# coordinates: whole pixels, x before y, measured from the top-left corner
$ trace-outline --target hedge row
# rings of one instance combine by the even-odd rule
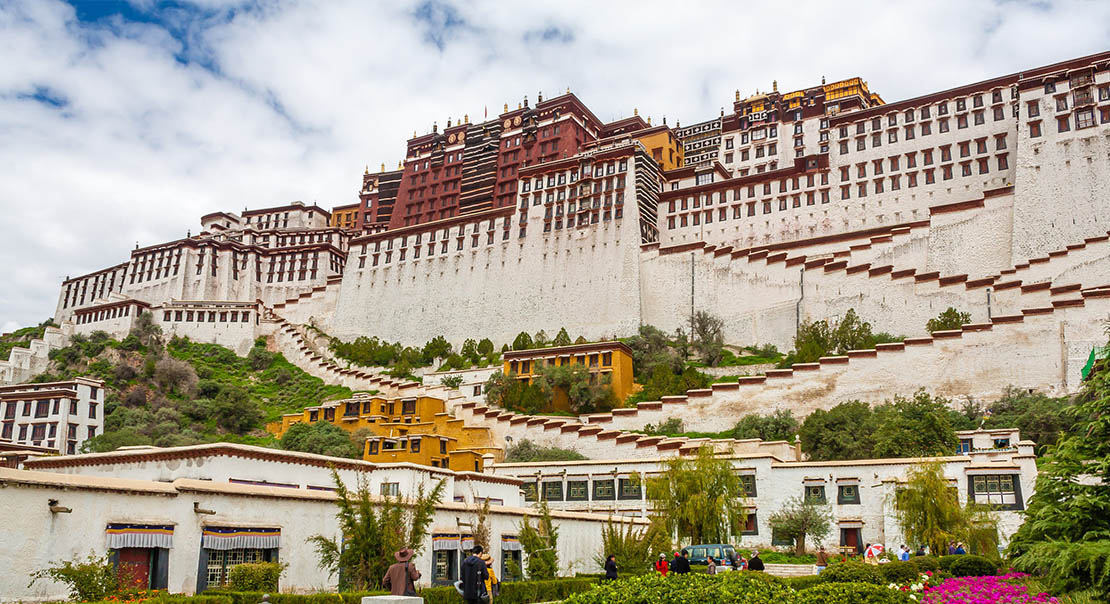
[[[269,604],[360,604],[363,596],[388,595],[388,591],[375,591],[371,592],[354,592],[303,594],[269,593]],[[262,602],[263,592],[240,592],[225,590],[207,590],[201,595],[195,597],[216,596],[230,599],[230,604],[258,604]],[[186,604],[220,604],[218,603],[195,603],[191,600]]]
[[[574,594],[587,591],[600,582],[595,578],[564,578],[562,579],[501,583],[499,595],[494,598],[496,604],[530,604],[563,600]],[[421,589],[420,594],[426,604],[458,604],[462,600],[453,586]]]
[[[817,583],[818,577],[802,577],[791,579],[783,579],[756,572],[740,572],[711,576],[703,574],[673,575],[664,578],[659,575],[638,576],[598,585],[589,591],[571,596],[565,604],[639,604],[651,602],[714,604],[726,602],[730,604],[845,604],[915,604],[906,593],[885,586],[866,583]]]

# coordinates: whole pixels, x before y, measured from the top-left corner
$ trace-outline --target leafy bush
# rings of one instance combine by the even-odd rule
[[[312,423],[296,423],[285,432],[280,440],[280,444],[283,449],[338,457],[357,458],[361,456],[361,450],[352,440],[351,435],[341,428],[331,423],[325,422],[316,422]]]
[[[779,578],[780,581],[786,585],[796,590],[800,591],[821,584],[823,580],[820,575],[802,575],[804,576],[784,577]]]
[[[500,594],[494,599],[497,604],[529,604],[564,600],[574,594],[585,592],[597,584],[599,580],[592,578],[564,578],[550,580],[513,582],[501,583]],[[424,598],[425,604],[458,604],[461,600],[454,587],[435,587],[420,590],[419,595]]]
[[[928,555],[923,556],[916,556],[911,558],[910,562],[914,564],[919,572],[922,573],[929,571],[934,572],[941,569],[939,560],[936,556]]]
[[[588,459],[583,455],[575,451],[553,447],[541,447],[526,438],[507,448],[504,461],[510,462],[567,461],[574,461]]]
[[[270,592],[277,591],[280,577],[285,571],[288,565],[287,563],[271,562],[260,562],[258,563],[244,563],[233,566],[228,573],[228,579],[229,587],[235,591],[259,591]]]
[[[585,592],[573,595],[566,599],[564,604],[632,604],[661,602],[666,603],[698,602],[704,604],[728,603],[733,604],[764,604],[768,602],[787,602],[792,591],[782,582],[761,573],[732,572],[714,576],[701,573],[663,577],[659,574],[653,573],[610,582],[604,582]],[[502,604],[503,600],[497,600],[498,604]]]
[[[971,322],[971,318],[970,313],[959,311],[953,307],[949,307],[937,317],[927,321],[926,329],[930,334],[936,331],[952,330],[961,329],[963,325]]]
[[[879,585],[863,583],[826,583],[800,591],[789,599],[790,604],[911,604],[915,601],[904,592]],[[823,577],[835,566],[822,573]]]
[[[984,557],[976,555],[967,554],[965,555],[954,556],[956,559],[951,564],[948,570],[956,577],[983,576],[992,575],[996,574],[998,570],[998,565]]]
[[[196,602],[191,598],[181,604],[260,604],[264,595],[269,595],[269,603],[274,604],[361,604],[362,597],[384,595],[389,592],[382,591],[303,594],[285,594],[279,593],[231,591],[219,589],[207,589],[201,597],[210,596],[220,598],[225,601],[207,602]],[[117,601],[111,604],[119,604]]]
[[[951,572],[951,567],[960,556],[956,555],[943,555],[938,558],[938,562],[940,569],[947,572]]]
[[[878,585],[885,585],[886,583],[876,566],[860,562],[845,562],[839,564],[831,565],[820,574],[822,581],[828,583],[868,583]]]
[[[917,566],[913,563],[909,561],[894,561],[879,566],[880,573],[885,582],[890,583],[907,584],[915,582],[919,577],[920,573]]]
[[[456,389],[462,384],[463,378],[461,375],[454,375],[452,376],[443,377],[440,381],[441,385],[449,388]]]
[[[758,438],[765,441],[785,440],[793,442],[800,426],[790,411],[785,409],[779,409],[770,415],[749,414],[742,417],[736,424],[733,430],[733,438],[740,439],[747,439]]]
[[[99,557],[90,553],[86,560],[82,561],[76,558],[55,563],[47,568],[32,572],[29,587],[41,580],[45,579],[64,584],[69,588],[70,599],[77,601],[101,600],[110,595],[120,591],[120,580],[117,572],[107,555]]]
[[[793,350],[780,363],[780,367],[788,367],[795,363],[807,363],[816,362],[820,357],[835,354],[842,355],[851,350],[870,349],[879,343],[898,341],[902,339],[886,333],[872,333],[871,324],[861,319],[853,309],[849,309],[842,318],[830,324],[827,320],[806,321],[799,326]]]

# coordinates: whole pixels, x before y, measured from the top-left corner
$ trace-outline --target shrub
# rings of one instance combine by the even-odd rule
[[[699,573],[691,573],[687,575],[672,575],[665,578],[655,573],[635,576],[613,582],[604,582],[585,592],[573,595],[566,599],[565,604],[624,604],[658,602],[699,602],[705,604],[727,603],[732,604],[763,604],[767,602],[786,603],[792,591],[780,581],[761,573],[731,572],[715,576]],[[494,600],[499,604],[503,604],[504,600]]]
[[[904,592],[884,586],[865,583],[827,583],[799,591],[789,600],[790,604],[912,604],[913,600]],[[822,575],[828,574],[826,570]]]
[[[107,556],[98,557],[91,553],[84,562],[76,558],[55,563],[47,568],[36,571],[30,575],[32,579],[28,587],[32,586],[40,580],[46,579],[65,584],[70,590],[70,599],[77,601],[100,600],[120,590],[119,577],[114,566]]]
[[[876,566],[859,562],[847,562],[830,566],[819,575],[825,583],[868,583],[878,585],[885,585],[885,581]]]
[[[879,570],[882,577],[886,583],[910,584],[916,581],[920,574],[917,566],[911,562],[907,561],[895,561],[889,563],[880,565]]]
[[[156,362],[154,372],[154,380],[167,392],[176,392],[183,395],[190,396],[194,393],[198,378],[192,366],[187,362],[170,357],[166,357]]]
[[[911,558],[911,562],[916,566],[917,570],[921,573],[929,571],[935,572],[941,569],[939,560],[936,556],[928,555],[923,556],[916,556]]]
[[[537,581],[505,582],[501,584],[500,593],[494,600],[497,604],[531,604],[541,602],[559,601],[567,598],[574,594],[588,591],[599,582],[594,578],[564,578],[559,579]],[[422,589],[419,594],[424,600],[425,604],[458,604],[461,600],[454,587],[434,587]]]
[[[260,562],[258,563],[247,563],[235,565],[229,570],[228,577],[229,587],[235,591],[261,591],[268,592],[277,591],[280,576],[284,573],[288,565],[287,563],[271,562]]]
[[[796,590],[800,591],[821,584],[823,580],[821,575],[802,575],[804,576],[787,577],[779,578],[786,585]]]
[[[948,570],[956,577],[984,576],[997,574],[998,566],[986,558],[981,556],[967,554],[967,555],[952,556],[957,559],[952,561]]]
[[[938,562],[940,569],[946,571],[951,571],[951,567],[954,562],[960,557],[956,555],[943,555],[939,557]]]
[[[252,369],[259,371],[267,369],[273,363],[275,355],[271,352],[262,347],[256,346],[249,351],[248,356],[248,361]]]

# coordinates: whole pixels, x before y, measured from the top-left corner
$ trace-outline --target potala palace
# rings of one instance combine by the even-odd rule
[[[66,422],[67,403],[33,419],[15,411],[20,402],[45,398],[25,385],[73,335],[103,331],[122,339],[145,311],[166,333],[223,345],[245,355],[259,338],[311,375],[364,392],[286,417],[272,432],[304,420],[391,427],[382,438],[424,441],[405,456],[378,460],[376,439],[367,440],[366,456],[341,468],[406,492],[431,476],[448,476],[453,497],[436,513],[435,542],[416,559],[428,579],[447,580],[468,533],[458,518],[477,500],[494,503],[498,561],[520,557],[514,524],[538,497],[550,500],[564,529],[560,557],[573,570],[592,568],[599,527],[616,512],[627,523],[645,523],[646,502],[633,474],[657,472],[663,460],[709,446],[751,480],[752,515],[737,544],[770,545],[766,516],[792,494],[828,488],[841,544],[897,541],[888,495],[916,459],[809,462],[797,447],[781,442],[669,438],[632,432],[680,415],[689,431],[721,431],[746,414],[790,410],[797,418],[851,399],[875,403],[921,389],[956,400],[994,400],[1011,387],[1059,395],[1076,392],[1090,351],[1106,342],[1102,324],[1110,315],[1110,51],[889,103],[860,78],[734,96],[718,116],[695,123],[653,124],[637,114],[605,124],[573,92],[524,100],[488,121],[450,120],[408,140],[397,170],[366,171],[356,184],[358,203],[326,209],[311,204],[227,200],[256,209],[210,213],[187,238],[132,249],[115,265],[62,281],[53,319],[60,325],[0,366],[0,405],[11,400],[4,441],[72,453],[55,430],[15,430],[22,424]],[[53,545],[19,544],[26,566],[103,541],[104,524],[172,525],[154,567],[171,590],[193,592],[221,579],[197,570],[222,547],[215,527],[265,527],[247,547],[270,552],[295,543],[288,582],[301,589],[319,588],[304,535],[337,530],[330,510],[325,459],[235,444],[30,458],[17,470],[0,469],[0,509],[23,504],[38,512],[18,513],[21,530],[58,534]],[[605,412],[572,417],[522,416],[486,404],[479,391],[401,379],[333,357],[325,334],[349,341],[366,335],[417,346],[441,334],[456,347],[478,333],[500,348],[520,333],[565,329],[597,343],[632,335],[645,323],[673,333],[700,310],[723,318],[725,342],[790,349],[801,322],[842,317],[850,309],[904,340]],[[978,499],[977,475],[1011,485],[1001,497],[1003,541],[1017,526],[1037,474],[1032,444],[1015,431],[960,433],[968,447],[941,460],[964,498]],[[506,442],[526,440],[580,451],[589,461],[501,464]],[[95,384],[51,384],[53,396],[80,401],[81,431],[97,426]],[[951,306],[972,313],[962,329],[927,333],[926,322]],[[17,546],[15,527],[0,529],[0,549]],[[39,502],[49,495],[74,511],[58,515]],[[12,586],[22,600],[57,596],[20,589]],[[138,547],[142,539],[119,536],[120,547]],[[586,347],[566,356],[615,353]]]

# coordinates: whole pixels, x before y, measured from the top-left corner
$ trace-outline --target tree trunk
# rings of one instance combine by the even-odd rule
[[[796,550],[795,552],[797,556],[801,556],[805,554],[805,539],[806,535],[803,533],[797,537],[796,542]]]

